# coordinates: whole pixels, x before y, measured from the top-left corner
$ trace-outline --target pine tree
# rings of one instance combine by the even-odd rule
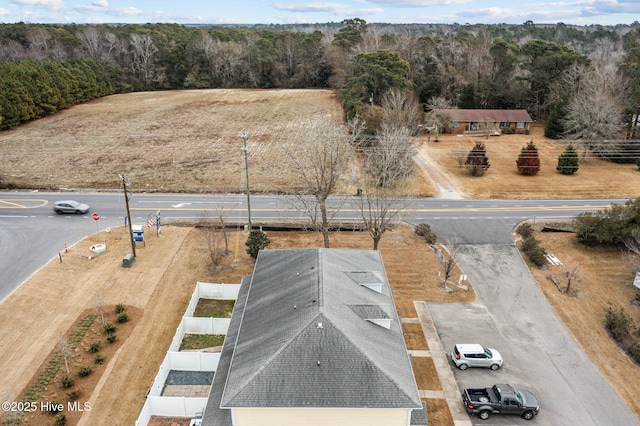
[[[569,144],[566,148],[564,152],[559,156],[558,160],[558,164],[556,170],[562,174],[569,175],[573,174],[578,171],[579,165],[579,157],[577,151],[573,145]]]
[[[526,146],[527,147],[523,147],[516,161],[518,171],[525,175],[533,175],[537,174],[540,170],[540,160],[538,155],[538,151],[532,139]]]
[[[487,171],[490,166],[488,158],[486,154],[486,149],[483,142],[477,142],[473,149],[469,153],[465,162],[465,166],[468,168],[469,172],[472,176],[481,176]]]

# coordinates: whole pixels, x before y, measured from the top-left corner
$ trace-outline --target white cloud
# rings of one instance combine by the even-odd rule
[[[108,8],[109,6],[107,0],[94,0],[91,4],[96,7],[101,8]]]
[[[382,6],[398,8],[417,8],[422,7],[443,6],[465,4],[469,3],[473,0],[367,0],[371,3],[378,4]]]
[[[11,0],[12,3],[19,5],[35,6],[44,8],[50,10],[60,10],[64,9],[64,5],[62,0]]]

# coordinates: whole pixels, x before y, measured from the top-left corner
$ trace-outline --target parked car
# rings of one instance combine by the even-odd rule
[[[63,200],[59,201],[56,201],[53,206],[53,211],[58,214],[67,213],[80,214],[84,214],[89,211],[90,207],[89,205],[72,200]]]
[[[451,357],[454,364],[461,370],[465,370],[469,367],[480,367],[489,368],[492,370],[496,370],[503,366],[503,360],[499,352],[494,349],[485,347],[480,344],[456,344],[452,350]]]
[[[539,413],[540,405],[534,394],[528,391],[516,388],[507,384],[497,384],[492,387],[482,388],[466,388],[462,394],[463,403],[467,412],[470,414],[477,415],[480,419],[485,420],[489,418],[491,414],[505,414],[518,415],[527,420],[531,420]]]

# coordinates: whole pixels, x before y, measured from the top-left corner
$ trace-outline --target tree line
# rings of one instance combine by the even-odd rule
[[[345,107],[345,119],[375,114],[386,92],[392,89],[408,92],[429,109],[435,98],[452,108],[527,109],[535,120],[549,120],[548,137],[563,137],[571,133],[594,141],[616,126],[626,129],[625,138],[636,138],[640,97],[640,24],[605,26],[538,25],[528,21],[521,25],[369,24],[355,17],[338,23],[308,25],[194,26],[171,24],[82,25],[0,24],[0,63],[12,71],[2,74],[0,129],[11,128],[23,122],[91,98],[129,91],[211,88],[333,88],[338,90]],[[20,112],[9,106],[15,101],[31,103],[24,94],[23,79],[32,80],[34,73],[50,82],[43,85],[60,91],[64,102],[41,99],[32,93],[33,105]],[[75,100],[59,88],[68,83],[78,96]],[[591,125],[587,134],[581,119],[599,123],[595,132]],[[600,105],[600,116],[590,109],[595,104]]]

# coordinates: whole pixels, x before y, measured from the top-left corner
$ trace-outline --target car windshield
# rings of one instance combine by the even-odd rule
[[[81,204],[79,202],[75,201],[68,201],[69,202],[67,203],[73,207],[77,207]]]
[[[484,351],[488,358],[492,358],[492,353],[488,348],[484,348]]]
[[[514,388],[514,393],[516,397],[516,398],[521,405],[524,405],[524,399],[522,395],[519,391],[519,390]]]

